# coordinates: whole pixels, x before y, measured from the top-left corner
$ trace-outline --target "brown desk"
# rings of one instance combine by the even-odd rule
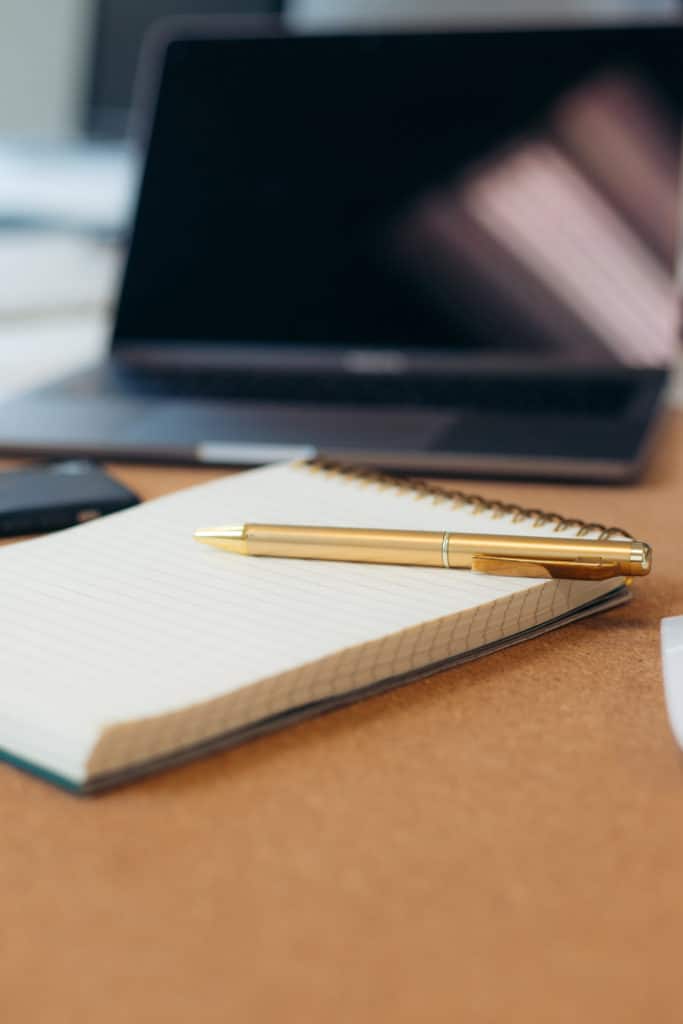
[[[404,1022],[679,1022],[683,989],[680,964],[683,932],[683,759],[674,746],[664,711],[658,645],[659,618],[683,611],[683,414],[671,421],[646,481],[626,488],[481,484],[481,492],[622,524],[653,542],[658,562],[654,576],[637,586],[632,604],[537,640],[96,799],[76,799],[7,766],[0,766],[0,1007],[6,1022],[187,1024],[231,1021]],[[123,467],[119,474],[147,497],[209,477],[211,472]]]

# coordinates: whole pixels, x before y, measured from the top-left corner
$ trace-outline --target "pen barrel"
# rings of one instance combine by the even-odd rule
[[[242,535],[248,554],[275,557],[470,569],[475,555],[521,560],[528,563],[561,562],[614,565],[621,576],[644,575],[650,570],[650,550],[647,544],[629,539],[604,541],[575,538],[551,538],[393,530],[244,524]]]
[[[442,554],[443,532],[433,532],[340,528],[319,528],[303,526],[285,526],[254,524],[245,524],[244,529],[248,555],[304,559],[438,567],[442,566]]]

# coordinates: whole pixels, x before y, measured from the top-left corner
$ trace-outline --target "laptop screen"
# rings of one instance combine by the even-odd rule
[[[433,34],[212,37],[177,39],[168,45],[115,331],[115,345],[211,345],[245,349],[431,353],[511,349],[641,365],[667,363],[677,343],[677,308],[673,268],[677,249],[679,129],[683,92],[683,33],[664,26],[536,31],[527,30]]]

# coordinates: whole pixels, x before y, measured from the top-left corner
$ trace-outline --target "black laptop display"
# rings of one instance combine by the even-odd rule
[[[675,278],[682,32],[667,27],[294,37],[271,31],[239,37],[190,28],[167,45],[132,241],[120,297],[110,360],[105,367],[0,408],[0,443],[13,450],[101,452],[124,456],[248,462],[305,449],[411,469],[621,478],[636,469],[677,335]]]

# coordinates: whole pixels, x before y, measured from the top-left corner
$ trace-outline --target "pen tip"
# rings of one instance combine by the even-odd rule
[[[237,553],[246,553],[246,526],[242,524],[228,524],[223,526],[199,528],[194,531],[193,536],[196,541]]]

